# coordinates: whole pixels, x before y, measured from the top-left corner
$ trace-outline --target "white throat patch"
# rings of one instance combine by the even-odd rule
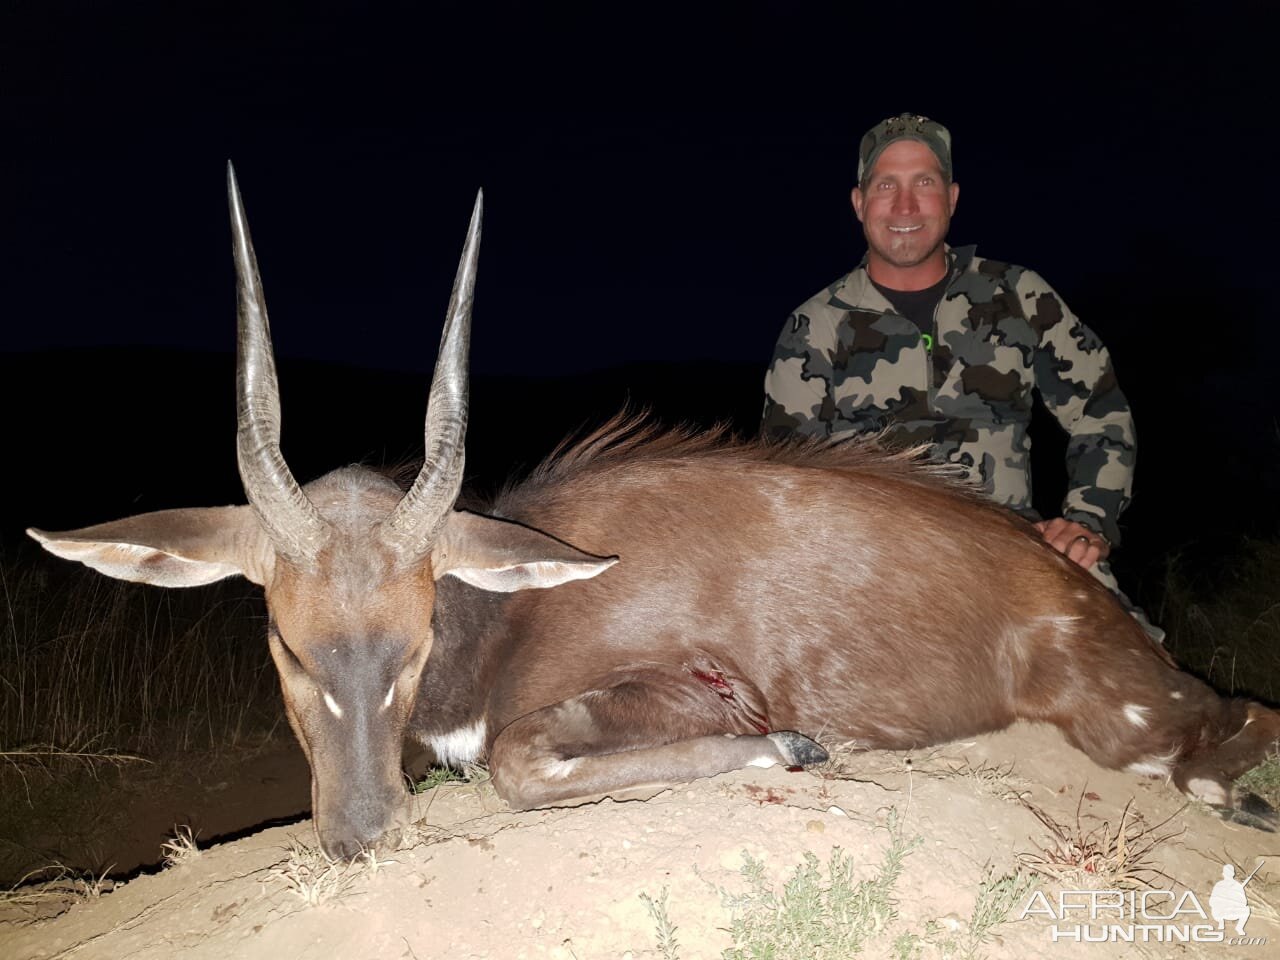
[[[430,737],[427,742],[434,752],[438,763],[448,766],[456,766],[462,763],[474,762],[480,755],[484,747],[486,731],[486,722],[482,719],[466,727],[456,729],[445,734]]]

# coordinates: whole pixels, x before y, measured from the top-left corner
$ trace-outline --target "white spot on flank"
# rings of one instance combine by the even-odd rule
[[[394,698],[396,684],[393,682],[388,691],[381,706],[383,710],[387,709],[391,704]]]
[[[1189,781],[1187,789],[1190,794],[1198,799],[1211,804],[1222,806],[1229,805],[1229,798],[1226,791],[1221,784],[1214,781],[1202,778],[1194,778]]]
[[[486,730],[486,723],[482,718],[469,726],[431,737],[427,741],[433,750],[439,763],[445,765],[454,765],[475,761],[480,755],[484,745]]]
[[[1183,694],[1179,691],[1172,691],[1170,694],[1170,698],[1174,700],[1179,700],[1183,699]]]
[[[1169,768],[1167,764],[1154,758],[1132,763],[1125,768],[1127,772],[1137,775],[1168,776]]]
[[[1140,729],[1146,729],[1149,725],[1146,715],[1149,711],[1148,707],[1135,704],[1126,704],[1123,711],[1126,718],[1132,724]]]
[[[1055,614],[1050,614],[1036,618],[1039,622],[1051,624],[1063,628],[1067,628],[1079,623],[1084,619],[1083,615]]]
[[[323,698],[325,704],[335,718],[342,719],[344,711],[337,703],[328,692],[325,692]]]
[[[776,757],[761,756],[748,762],[746,766],[765,768],[765,769],[773,767],[779,762]]]
[[[549,759],[544,763],[542,773],[545,778],[553,780],[562,780],[570,776],[574,770],[581,762],[582,758],[576,757],[562,760]]]
[[[1132,763],[1125,768],[1128,772],[1140,775],[1169,776],[1170,766],[1178,759],[1181,749],[1180,744],[1175,744],[1162,755],[1151,755],[1139,761]]]

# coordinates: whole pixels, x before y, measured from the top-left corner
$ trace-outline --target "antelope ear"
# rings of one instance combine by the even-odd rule
[[[181,509],[152,512],[72,531],[51,533],[32,528],[26,532],[54,555],[82,563],[112,578],[167,587],[187,587],[205,584],[240,574],[259,584],[264,582],[273,555],[262,548],[266,540],[249,506],[230,507]]]
[[[463,511],[452,511],[430,555],[435,578],[450,575],[478,588],[499,592],[512,592],[525,589],[553,587],[570,581],[595,577],[617,562],[619,558],[595,556],[576,549],[548,535],[517,523]]]

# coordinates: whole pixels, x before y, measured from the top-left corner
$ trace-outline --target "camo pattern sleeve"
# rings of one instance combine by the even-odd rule
[[[1119,386],[1108,352],[1096,335],[1069,310],[1050,286],[1036,273],[1026,269],[1018,279],[1017,288],[1027,320],[1039,335],[1040,343],[1034,361],[1036,385],[1046,405],[1070,435],[1066,459],[1068,490],[1063,503],[1063,516],[1103,535],[1113,546],[1120,543],[1119,517],[1130,501],[1136,457],[1135,431],[1129,405]]]
[[[763,436],[772,440],[781,440],[792,436],[827,437],[831,435],[834,416],[832,353],[835,346],[835,328],[826,315],[827,310],[813,298],[788,317],[775,347],[773,358],[765,377],[765,402],[761,430]]]

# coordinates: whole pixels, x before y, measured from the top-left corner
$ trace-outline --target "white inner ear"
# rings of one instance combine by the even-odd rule
[[[450,569],[445,573],[478,588],[498,592],[512,592],[524,589],[552,587],[567,582],[595,577],[616,563],[616,558],[595,562],[566,563],[555,561],[535,561],[494,568],[472,567],[461,566]]]
[[[108,543],[56,540],[42,536],[39,540],[47,550],[64,559],[79,560],[97,555],[109,550],[119,551],[124,557],[144,560],[158,552],[154,548],[125,543]]]
[[[146,546],[128,543],[59,540],[37,536],[36,538],[48,551],[61,558],[80,562],[106,575],[134,582],[144,582],[160,586],[198,586],[241,574],[240,569],[232,564],[196,560]],[[162,556],[171,566],[165,568],[147,567],[148,562]]]

